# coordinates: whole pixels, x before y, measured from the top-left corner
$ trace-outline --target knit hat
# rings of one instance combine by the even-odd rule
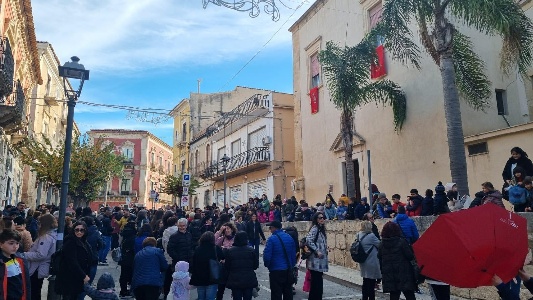
[[[246,232],[242,231],[241,231],[236,234],[236,235],[233,242],[233,246],[244,246],[248,245],[248,237]]]
[[[362,201],[366,203],[367,201],[368,203],[368,201],[367,197],[362,197],[361,200]]]
[[[189,263],[184,261],[178,261],[175,265],[175,270],[178,271],[184,272],[188,272],[189,268]]]
[[[113,278],[111,274],[108,272],[104,272],[100,277],[97,284],[97,290],[103,290],[110,289],[115,287],[115,283]]]
[[[386,198],[386,194],[384,193],[379,193],[378,195],[378,199],[382,198]]]
[[[437,186],[435,188],[435,192],[437,193],[441,192],[445,192],[445,187],[443,185],[441,181],[439,181]]]

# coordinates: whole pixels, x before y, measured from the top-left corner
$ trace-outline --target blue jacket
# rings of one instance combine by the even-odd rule
[[[135,238],[134,247],[134,253],[136,254],[141,251],[143,247],[142,246],[143,241],[149,236],[146,235],[141,235],[143,236],[138,236]]]
[[[409,218],[406,214],[398,214],[396,218],[393,221],[398,224],[401,228],[402,232],[404,236],[410,244],[412,244],[417,241],[419,237],[419,233],[417,228],[413,220]]]
[[[163,282],[163,275],[168,267],[168,265],[161,249],[150,246],[146,246],[135,255],[133,273],[133,277],[131,285],[133,291],[137,286],[146,285],[157,286],[161,287]]]
[[[365,214],[369,212],[370,210],[370,206],[367,204],[364,205],[360,203],[355,207],[355,218],[359,220],[363,220]]]
[[[263,257],[264,265],[271,271],[286,270],[296,265],[296,247],[294,243],[293,239],[290,235],[286,233],[281,230],[276,230],[268,239],[263,253]],[[278,235],[282,240],[290,262],[290,265],[287,265],[287,259],[283,250],[280,240],[276,235]]]
[[[379,216],[382,218],[389,218],[391,217],[390,214],[392,212],[392,208],[387,205],[385,207],[383,204],[379,203],[376,205],[378,212]]]

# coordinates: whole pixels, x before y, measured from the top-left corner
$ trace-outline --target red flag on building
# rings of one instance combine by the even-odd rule
[[[384,49],[383,45],[379,45],[376,49],[376,53],[378,57],[378,63],[377,65],[373,63],[372,62],[371,69],[371,79],[376,79],[386,75],[385,58]]]
[[[318,87],[315,87],[311,89],[309,93],[310,94],[311,106],[311,112],[312,114],[316,114],[318,112],[319,104],[319,91]]]

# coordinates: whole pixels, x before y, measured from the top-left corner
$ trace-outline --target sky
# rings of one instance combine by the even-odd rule
[[[192,92],[197,92],[199,78],[201,93],[212,93],[233,90],[237,85],[293,93],[291,33],[287,30],[311,5],[314,0],[275,0],[280,12],[280,19],[276,22],[262,10],[256,18],[251,18],[247,12],[240,12],[210,3],[203,9],[203,0],[71,0],[67,3],[63,0],[33,0],[32,5],[37,40],[51,43],[62,64],[75,54],[90,72],[90,80],[85,83],[79,100],[85,102],[170,110]],[[128,111],[105,107],[80,104],[75,107],[75,120],[82,133],[91,129],[123,129],[148,130],[172,146],[173,126],[171,118],[159,124],[140,121],[136,118],[128,118]],[[148,115],[149,120],[158,115]]]

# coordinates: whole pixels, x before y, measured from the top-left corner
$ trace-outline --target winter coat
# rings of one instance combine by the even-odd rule
[[[294,206],[292,203],[289,203],[282,205],[281,211],[282,209],[282,215],[287,216],[287,217],[291,214],[293,213],[295,207]]]
[[[135,249],[135,242],[136,234],[135,223],[129,222],[124,228],[121,233],[123,238],[121,245],[121,250],[122,260],[118,263],[122,266],[133,266],[134,262],[135,254],[134,247]]]
[[[190,300],[190,289],[192,288],[190,285],[189,263],[181,261],[176,264],[174,269],[176,270],[172,275],[172,282],[169,293],[166,299],[169,300]]]
[[[365,214],[369,212],[370,210],[370,206],[367,204],[364,205],[360,203],[355,206],[355,218],[359,220],[363,220]]]
[[[257,219],[260,223],[264,223],[268,222],[268,218],[267,214],[263,212],[264,213],[257,213]]]
[[[142,245],[143,241],[149,236],[146,234],[145,234],[141,236],[137,236],[135,239],[134,246],[134,253],[136,254],[140,251],[141,251],[143,247]]]
[[[411,200],[412,204],[407,204],[406,207],[406,214],[409,216],[421,216],[423,198],[419,195],[415,196],[411,196]]]
[[[168,267],[168,265],[161,249],[151,246],[145,246],[140,252],[135,255],[132,281],[131,285],[133,290],[137,287],[142,285],[157,286],[162,286],[163,280],[163,275]]]
[[[302,221],[311,221],[312,213],[311,209],[307,208],[301,210],[301,215]]]
[[[307,269],[320,272],[328,272],[328,261],[327,238],[323,232],[319,232],[318,228],[315,224],[310,230],[307,235],[306,240],[308,246],[313,252],[310,257],[306,261],[306,265]],[[322,254],[322,258],[318,258],[317,252],[320,252]],[[316,238],[317,234],[318,234],[318,238]],[[315,238],[317,239],[315,243]]]
[[[511,171],[513,163],[517,165],[514,167],[520,167],[525,170],[525,174],[522,174],[523,177],[528,176],[533,176],[533,164],[532,162],[529,158],[522,156],[517,160],[516,160],[511,157],[510,157],[506,163],[502,172],[502,177],[504,181],[513,179],[514,175]]]
[[[265,247],[263,253],[263,259],[265,267],[267,267],[269,271],[276,271],[287,270],[292,267],[296,265],[296,247],[293,240],[291,236],[280,229],[275,231],[268,239]],[[283,246],[284,246],[288,256],[289,262],[289,266],[287,263],[287,258],[284,253]],[[282,247],[281,242],[284,242]]]
[[[38,220],[32,217],[31,218],[28,223],[27,229],[30,233],[32,237],[32,241],[33,239],[35,241],[38,237]]]
[[[433,215],[434,205],[434,199],[431,197],[425,197],[422,202],[422,209],[420,215],[421,216],[429,216]]]
[[[167,246],[167,251],[172,260],[174,266],[178,261],[184,261],[189,262],[193,254],[194,246],[192,242],[192,235],[188,232],[183,233],[178,230],[177,232],[172,235],[169,239]]]
[[[58,294],[65,295],[69,295],[80,294],[84,289],[84,278],[89,275],[90,266],[92,258],[91,247],[86,241],[85,239],[81,239],[71,234],[66,237],[63,246],[63,259],[57,277],[56,282],[62,283],[54,285]]]
[[[398,214],[394,220],[393,221],[399,225],[404,236],[407,241],[411,244],[412,244],[417,241],[419,237],[419,233],[417,228],[413,220],[409,218],[406,214]]]
[[[200,219],[194,219],[193,221],[189,223],[188,228],[188,230],[191,234],[192,242],[194,246],[194,249],[198,244],[198,242],[202,234],[201,227],[202,229],[202,223]]]
[[[215,234],[215,244],[218,246],[222,247],[222,249],[228,249],[232,247],[235,235],[234,234],[230,236],[224,235],[220,233],[218,230]]]
[[[162,237],[162,242],[164,253],[164,255],[166,259],[168,264],[170,264],[172,263],[172,259],[168,253],[167,246],[168,248],[168,243],[170,238],[174,233],[178,231],[178,227],[176,226],[171,226],[164,230]]]
[[[403,237],[393,237],[389,238],[383,238],[378,250],[378,257],[381,263],[381,268],[383,291],[385,293],[404,291],[415,291],[416,285],[411,263],[410,262],[415,258],[412,249]]]
[[[268,213],[270,210],[270,201],[267,199],[265,199],[260,202],[261,207],[265,213]]]
[[[21,290],[22,288],[22,295],[21,300],[26,300],[31,299],[31,290],[30,275],[28,271],[28,267],[24,259],[20,258],[15,255],[12,255],[11,258],[15,259],[18,264],[20,268],[22,283]],[[0,299],[7,299],[7,297],[5,289],[8,288],[8,278],[7,274],[8,270],[6,270],[6,265],[4,261],[0,258]]]
[[[87,283],[87,284],[84,285],[84,290],[87,296],[94,300],[119,300],[119,298],[116,294],[113,289],[112,289],[105,291],[100,291],[96,288]]]
[[[230,289],[248,289],[257,287],[258,283],[255,271],[259,266],[259,261],[256,256],[254,249],[247,246],[233,246],[225,253],[225,269],[228,274],[228,277],[226,283],[226,287]]]
[[[471,208],[482,205],[484,201],[483,198],[485,197],[485,193],[482,191],[475,193],[475,197],[472,201],[469,207],[470,208]]]
[[[261,224],[258,221],[254,222],[250,221],[246,223],[246,230],[248,237],[248,241],[256,240],[260,238],[263,240],[266,240],[265,236],[263,232]]]
[[[387,205],[383,205],[382,203],[377,203],[377,205],[376,205],[378,213],[381,218],[389,218],[391,217],[390,214],[392,211],[392,207]]]
[[[448,199],[444,191],[437,191],[434,196],[433,203],[433,213],[434,215],[438,215],[443,214],[449,212],[447,203]]]
[[[492,203],[497,205],[505,209],[505,207],[502,200],[502,194],[497,190],[493,190],[495,191],[491,191],[488,193],[486,195],[483,199],[483,204]]]
[[[209,277],[209,262],[212,258],[212,260],[218,259],[219,261],[225,258],[224,254],[221,248],[215,245],[203,244],[205,245],[200,245],[195,249],[191,263],[192,267],[190,270],[191,276],[190,285],[197,286],[206,286],[218,283],[216,282],[212,282]]]
[[[353,220],[357,218],[358,218],[356,214],[356,207],[360,205],[359,204],[355,205],[357,204],[349,203],[347,207],[347,211],[345,219],[349,220]]]
[[[96,225],[93,225],[88,227],[87,232],[87,243],[91,246],[92,254],[92,258],[91,265],[97,265],[98,263],[98,251],[103,248],[103,240],[101,235]]]
[[[25,252],[25,258],[29,265],[28,268],[30,277],[36,270],[38,273],[38,278],[45,278],[49,276],[49,271],[51,259],[52,254],[56,251],[57,231],[51,231],[46,234],[37,238],[32,246],[28,252]]]
[[[337,217],[336,211],[336,207],[332,204],[329,208],[325,206],[324,207],[324,212],[326,219],[331,220],[336,219]]]
[[[369,254],[365,262],[359,264],[361,277],[365,278],[374,279],[380,279],[381,277],[380,263],[378,259],[378,248],[381,242],[372,232],[370,233],[360,232],[357,234],[357,238],[360,242],[363,247],[364,251]]]
[[[104,215],[101,221],[101,226],[100,231],[103,236],[111,236],[112,232],[113,232],[113,228],[111,224],[111,218]]]
[[[343,205],[341,206],[339,205],[336,210],[337,219],[340,220],[345,220],[346,218],[347,210],[347,206]]]

